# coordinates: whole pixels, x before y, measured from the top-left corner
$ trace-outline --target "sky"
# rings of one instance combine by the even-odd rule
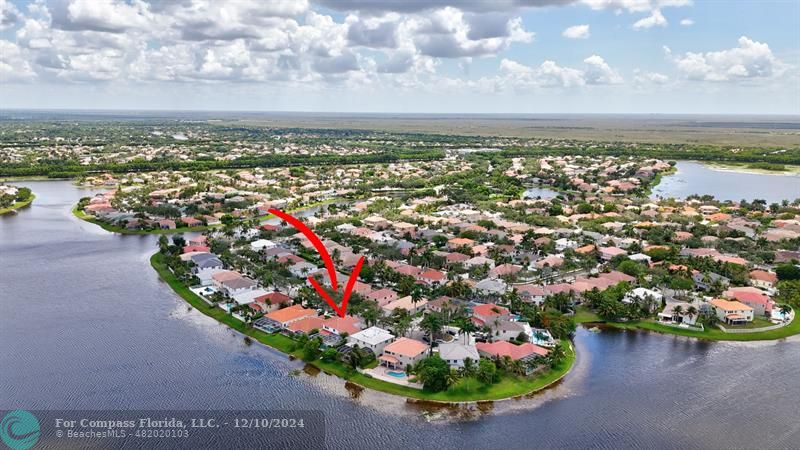
[[[800,1],[693,0],[119,0],[0,0],[0,108],[370,112],[432,113],[605,113],[800,114]]]

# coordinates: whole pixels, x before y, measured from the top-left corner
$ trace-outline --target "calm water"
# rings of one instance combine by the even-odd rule
[[[0,218],[0,404],[0,409],[309,409],[323,412],[326,423],[325,442],[329,448],[673,448],[798,448],[800,444],[800,340],[761,343],[702,343],[682,338],[641,333],[579,331],[575,341],[580,356],[574,371],[559,386],[526,400],[496,403],[481,409],[425,409],[391,396],[348,389],[341,380],[321,374],[290,375],[303,365],[260,345],[246,346],[241,337],[188,307],[159,280],[147,262],[156,245],[152,236],[117,236],[71,217],[70,206],[85,193],[64,182],[28,182],[37,195],[34,206],[13,217]]]
[[[555,198],[559,193],[553,190],[541,187],[532,187],[525,190],[523,194],[523,198],[528,199],[548,199]]]
[[[692,194],[707,195],[712,195],[720,200],[729,200],[733,201],[763,199],[769,203],[780,202],[785,199],[791,201],[800,197],[800,175],[791,175],[744,173],[713,169],[701,163],[690,161],[678,161],[676,173],[662,178],[660,184],[653,189],[652,195],[667,198],[671,197],[683,199]]]

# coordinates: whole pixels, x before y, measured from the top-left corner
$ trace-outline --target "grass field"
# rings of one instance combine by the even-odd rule
[[[613,322],[605,321],[588,308],[582,306],[576,311],[575,320],[579,323],[599,323],[619,329],[638,329],[708,340],[721,341],[747,341],[774,340],[800,334],[800,320],[794,320],[788,325],[778,329],[761,332],[745,333],[727,333],[717,328],[706,327],[705,331],[688,330],[659,324],[652,320],[643,320],[627,322]],[[766,326],[766,319],[760,325]]]
[[[382,381],[351,370],[343,364],[336,362],[325,362],[319,359],[308,363],[323,371],[364,387],[387,393],[421,400],[447,402],[467,402],[505,399],[525,395],[542,389],[556,382],[568,373],[575,361],[575,353],[572,345],[567,345],[567,358],[558,366],[531,377],[504,377],[498,382],[491,385],[485,385],[472,378],[462,379],[446,391],[434,393]],[[294,349],[294,340],[281,334],[269,334],[247,326],[220,308],[211,306],[194,293],[172,274],[164,261],[164,256],[157,252],[150,259],[151,264],[161,278],[182,298],[200,312],[261,343],[297,358],[301,358],[301,352]]]
[[[17,202],[9,206],[10,207],[0,209],[0,215],[8,214],[19,209],[27,206],[31,204],[36,197],[32,192],[30,196],[27,200]]]

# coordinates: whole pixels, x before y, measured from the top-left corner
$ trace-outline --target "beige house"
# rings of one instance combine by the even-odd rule
[[[754,312],[753,308],[738,301],[733,301],[721,299],[713,299],[710,303],[714,308],[718,319],[728,325],[739,325],[754,321]]]
[[[378,358],[382,365],[394,369],[403,369],[410,364],[415,364],[424,358],[428,349],[428,345],[420,341],[404,337],[402,337],[384,347],[383,354]]]

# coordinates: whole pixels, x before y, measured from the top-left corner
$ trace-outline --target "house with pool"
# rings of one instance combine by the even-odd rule
[[[410,338],[402,337],[384,347],[383,354],[378,357],[380,364],[391,369],[404,369],[409,365],[415,364],[426,357],[429,346],[423,342]]]

